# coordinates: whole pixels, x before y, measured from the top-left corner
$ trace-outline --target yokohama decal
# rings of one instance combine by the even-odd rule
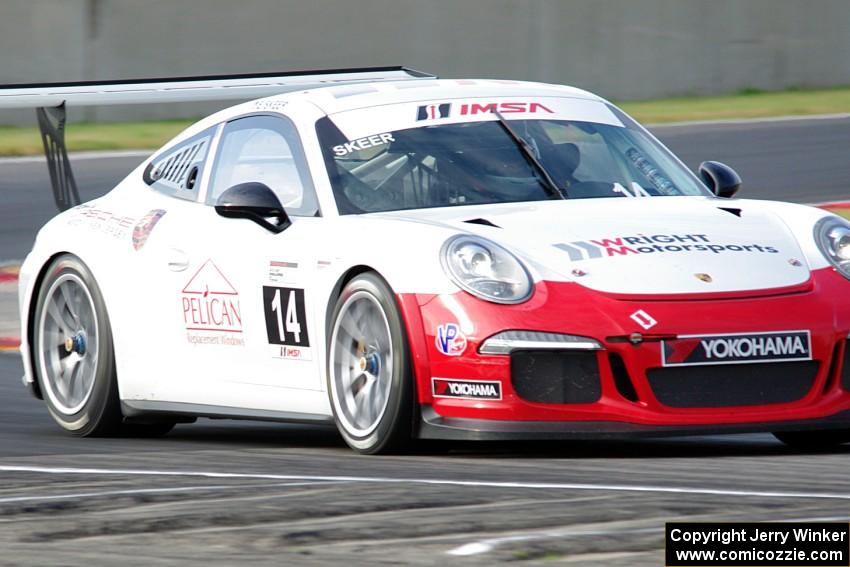
[[[496,400],[502,400],[501,389],[501,383],[497,381],[481,381],[463,380],[432,377],[432,393],[434,397],[443,398],[450,398]]]
[[[781,332],[694,336],[681,336],[674,340],[662,341],[662,364],[666,366],[711,365],[722,364],[811,360],[811,341],[809,331],[785,331]]]

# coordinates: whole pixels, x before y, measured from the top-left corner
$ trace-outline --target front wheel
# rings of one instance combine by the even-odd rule
[[[411,438],[413,388],[407,343],[402,320],[393,293],[385,282],[374,273],[365,273],[355,277],[344,288],[334,308],[328,351],[328,390],[336,424],[345,441],[356,451],[365,454],[374,454],[398,449]]]

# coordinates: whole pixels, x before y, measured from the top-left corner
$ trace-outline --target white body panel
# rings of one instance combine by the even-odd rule
[[[153,190],[141,179],[146,161],[105,197],[57,216],[43,228],[20,273],[23,337],[22,349],[28,381],[33,379],[28,346],[29,312],[36,290],[36,278],[53,256],[65,252],[79,256],[92,271],[103,294],[112,324],[121,398],[128,401],[165,402],[320,415],[332,414],[325,391],[327,324],[335,287],[350,268],[364,266],[379,273],[396,293],[447,294],[460,291],[441,268],[440,249],[447,238],[463,232],[480,234],[504,245],[525,262],[534,280],[573,281],[598,291],[628,294],[682,294],[743,291],[787,287],[807,281],[810,270],[828,266],[813,240],[812,225],[828,213],[807,207],[778,203],[696,197],[620,198],[472,206],[339,216],[315,132],[315,121],[329,113],[343,113],[361,107],[478,96],[569,97],[599,119],[615,120],[613,115],[604,116],[597,96],[560,86],[490,81],[431,81],[405,86],[395,83],[369,85],[359,91],[346,86],[286,95],[239,105],[198,122],[165,146],[176,144],[215,124],[253,112],[276,113],[289,117],[299,131],[322,217],[297,217],[284,232],[276,235],[245,219],[224,219],[206,204],[175,199]],[[309,334],[309,352],[278,358],[266,337],[263,286],[304,290],[306,313],[301,325]],[[694,234],[692,245],[757,246],[764,250],[678,250],[611,254],[593,240]],[[141,250],[133,247],[133,228],[154,209],[166,211]],[[208,293],[232,302],[228,320],[211,305]],[[341,121],[355,135],[385,125]],[[693,274],[707,272],[715,279],[710,289]],[[485,218],[499,228],[463,222]],[[621,243],[617,247],[641,248],[643,243]],[[740,216],[719,208],[740,208]],[[208,180],[200,179],[202,197]]]

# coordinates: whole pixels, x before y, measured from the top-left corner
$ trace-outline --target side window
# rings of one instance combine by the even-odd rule
[[[242,118],[229,122],[224,129],[213,169],[206,203],[213,205],[224,191],[235,185],[246,182],[259,182],[265,184],[275,193],[290,216],[315,216],[318,210],[317,200],[307,169],[306,161],[294,126],[287,120],[279,117],[264,115]]]
[[[154,158],[145,170],[143,176],[146,183],[156,190],[168,195],[188,200],[197,200],[198,188],[205,165],[212,139],[217,127],[213,127],[167,150]]]

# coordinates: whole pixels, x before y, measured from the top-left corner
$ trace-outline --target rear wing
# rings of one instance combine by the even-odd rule
[[[42,139],[56,205],[62,211],[81,203],[65,145],[64,136],[67,108],[99,105],[151,104],[224,100],[248,100],[289,92],[339,84],[386,81],[433,79],[437,76],[403,67],[385,67],[251,74],[99,81],[89,81],[65,83],[23,84],[0,85],[0,109],[35,108]]]

